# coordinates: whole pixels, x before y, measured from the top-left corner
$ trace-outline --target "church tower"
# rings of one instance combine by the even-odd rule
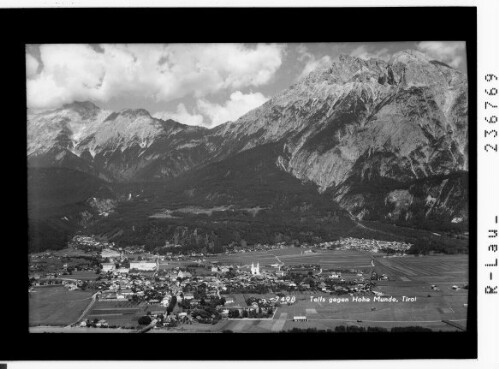
[[[258,262],[255,268],[254,263],[252,263],[251,266],[251,274],[254,275],[260,275],[260,271],[259,264]]]

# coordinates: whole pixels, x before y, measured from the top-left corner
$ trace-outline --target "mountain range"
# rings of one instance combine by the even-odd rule
[[[74,102],[55,109],[27,113],[28,211],[30,222],[30,246],[34,249],[60,247],[75,231],[86,230],[126,244],[145,244],[156,247],[170,240],[194,247],[215,247],[235,242],[316,241],[333,239],[349,233],[361,220],[382,222],[436,230],[466,229],[468,220],[468,88],[466,74],[417,51],[407,50],[393,55],[389,61],[341,56],[329,66],[318,69],[234,122],[227,122],[211,129],[156,118],[144,109],[125,109],[118,112],[107,111],[90,102]]]

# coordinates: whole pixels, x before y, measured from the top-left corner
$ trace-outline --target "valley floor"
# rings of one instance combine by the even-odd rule
[[[266,266],[277,262],[290,265],[316,263],[327,269],[340,268],[352,268],[365,271],[367,277],[373,268],[379,274],[385,274],[390,278],[377,281],[374,291],[383,298],[392,297],[396,301],[382,301],[373,294],[351,294],[335,295],[317,290],[307,291],[285,292],[288,296],[294,296],[296,300],[292,305],[282,304],[271,319],[224,319],[215,324],[182,324],[178,327],[152,329],[151,333],[176,333],[189,332],[210,333],[228,331],[250,333],[266,332],[271,333],[288,331],[294,328],[334,329],[338,326],[381,327],[389,329],[395,327],[419,326],[439,331],[454,331],[460,329],[443,321],[452,322],[465,329],[467,316],[468,290],[468,255],[407,256],[391,257],[384,255],[373,255],[366,252],[321,250],[304,256],[299,248],[286,249],[216,256],[216,260],[222,263],[235,263],[243,265],[254,262]],[[30,332],[109,332],[132,333],[135,329],[85,328],[76,327],[68,328],[61,327],[75,322],[91,301],[91,294],[79,291],[68,291],[63,287],[39,287],[30,292]],[[230,294],[235,301],[243,304],[249,296],[270,298],[276,293],[263,295],[253,294]],[[115,318],[120,321],[132,319],[130,327],[136,323],[138,307],[126,307],[132,313]],[[160,268],[170,268],[181,265],[164,263]],[[306,317],[307,321],[297,322],[292,320],[298,316]],[[128,313],[118,309],[115,315]],[[431,285],[438,285],[437,290]]]

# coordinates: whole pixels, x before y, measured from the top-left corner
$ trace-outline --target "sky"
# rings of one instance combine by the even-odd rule
[[[230,121],[234,121],[247,112],[261,105],[273,96],[299,80],[315,69],[330,65],[341,53],[366,59],[377,58],[388,60],[396,52],[408,49],[418,50],[439,61],[466,72],[465,42],[422,41],[416,42],[337,43],[245,44],[58,44],[26,45],[27,101],[28,108],[35,110],[57,108],[74,101],[91,101],[102,108],[114,111],[142,108],[159,118],[172,119],[185,124],[212,127]]]

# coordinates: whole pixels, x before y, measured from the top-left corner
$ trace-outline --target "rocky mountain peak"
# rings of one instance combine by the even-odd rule
[[[361,58],[343,54],[342,54],[328,66],[320,68],[312,72],[309,76],[304,79],[303,83],[310,85],[321,83],[336,84],[340,85],[351,82],[366,82],[373,78],[376,82],[380,76],[387,73],[387,62],[380,59],[373,59],[365,60]]]
[[[299,90],[301,85],[317,86],[322,84],[337,85],[342,85],[353,82],[370,83],[370,82],[383,84],[398,85],[403,88],[414,86],[438,86],[459,83],[465,78],[461,72],[441,62],[433,60],[422,52],[415,50],[409,49],[395,53],[388,61],[376,58],[364,59],[348,55],[342,54],[328,66],[320,68],[312,72],[302,81],[292,87]]]
[[[441,89],[465,82],[465,76],[459,71],[441,62],[433,60],[426,55],[416,50],[406,50],[394,54],[390,60],[390,68],[393,72],[396,82],[404,87],[425,86]]]
[[[425,54],[417,50],[411,49],[406,49],[408,50],[403,50],[396,53],[391,56],[389,63],[393,64],[396,62],[402,62],[407,64],[411,62],[414,63],[420,63],[427,64],[431,59]]]

